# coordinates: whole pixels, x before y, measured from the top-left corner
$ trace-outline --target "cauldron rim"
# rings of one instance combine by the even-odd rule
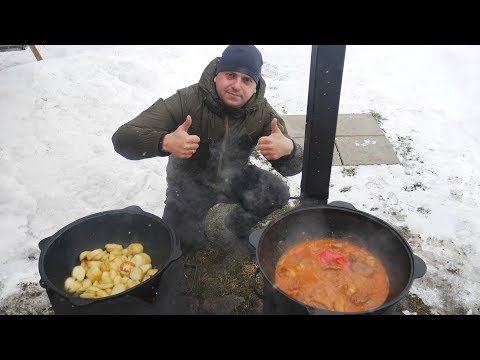
[[[273,289],[297,304],[304,307],[310,314],[353,315],[366,315],[380,312],[393,306],[399,302],[408,292],[412,284],[414,279],[423,276],[424,272],[419,276],[415,276],[414,271],[415,257],[425,266],[423,260],[414,255],[412,250],[409,244],[399,232],[389,224],[381,219],[360,210],[338,206],[326,205],[316,205],[314,206],[302,206],[289,210],[267,224],[267,225],[261,232],[260,238],[256,247],[256,258],[257,264],[263,275]],[[275,285],[275,282],[267,274],[260,259],[260,253],[265,236],[271,228],[284,219],[294,214],[310,211],[313,210],[332,211],[338,211],[362,216],[369,221],[372,221],[389,230],[400,242],[406,251],[409,260],[410,272],[408,281],[406,285],[395,298],[375,308],[359,312],[338,312],[319,308],[315,308],[309,305],[299,301],[291,297]]]
[[[52,235],[44,239],[39,242],[39,247],[41,251],[39,258],[40,285],[45,288],[52,290],[61,297],[66,299],[76,306],[83,306],[95,303],[114,300],[128,295],[135,296],[135,292],[158,281],[158,280],[171,264],[179,259],[182,255],[182,251],[173,231],[169,225],[161,218],[151,213],[143,211],[139,206],[130,206],[123,209],[108,210],[91,214],[76,220],[66,225]],[[71,295],[63,289],[58,288],[49,278],[45,270],[45,258],[48,254],[50,248],[60,236],[84,222],[89,220],[114,214],[125,214],[145,216],[160,224],[168,231],[172,246],[169,256],[163,264],[162,268],[158,269],[157,273],[152,276],[147,280],[140,283],[135,286],[117,294],[108,296],[101,298],[89,299]]]

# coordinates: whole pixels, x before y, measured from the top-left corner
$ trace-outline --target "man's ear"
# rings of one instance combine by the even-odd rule
[[[216,84],[216,80],[217,76],[215,76],[213,80]]]

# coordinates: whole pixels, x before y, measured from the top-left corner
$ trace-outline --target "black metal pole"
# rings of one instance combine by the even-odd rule
[[[330,178],[340,97],[346,45],[331,45],[325,46],[313,45],[312,50],[306,122],[303,167],[301,186],[301,200],[305,205],[314,204],[326,205],[328,200]]]

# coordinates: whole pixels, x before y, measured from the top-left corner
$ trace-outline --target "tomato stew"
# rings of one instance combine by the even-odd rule
[[[372,309],[382,305],[389,294],[389,280],[383,264],[367,250],[351,243],[333,239],[315,239],[305,241],[290,248],[281,256],[276,265],[275,272],[275,284],[289,296],[312,307],[341,312],[360,312]]]

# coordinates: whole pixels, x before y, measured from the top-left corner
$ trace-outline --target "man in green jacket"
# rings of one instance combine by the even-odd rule
[[[254,45],[231,45],[224,50],[222,57],[213,59],[204,70],[198,83],[179,90],[173,95],[165,99],[161,98],[135,118],[122,126],[114,133],[112,140],[115,150],[127,159],[137,160],[158,156],[169,156],[167,168],[167,189],[163,219],[171,226],[180,242],[183,252],[197,251],[205,246],[204,223],[208,210],[217,203],[237,203],[225,219],[225,226],[235,234],[242,249],[249,250],[248,237],[253,226],[273,211],[284,206],[290,197],[289,188],[283,179],[276,174],[259,168],[249,163],[250,156],[256,146],[278,173],[284,176],[291,176],[301,172],[303,163],[303,150],[300,145],[291,139],[286,129],[284,121],[270,105],[264,97],[266,85],[261,75],[262,55]]]

